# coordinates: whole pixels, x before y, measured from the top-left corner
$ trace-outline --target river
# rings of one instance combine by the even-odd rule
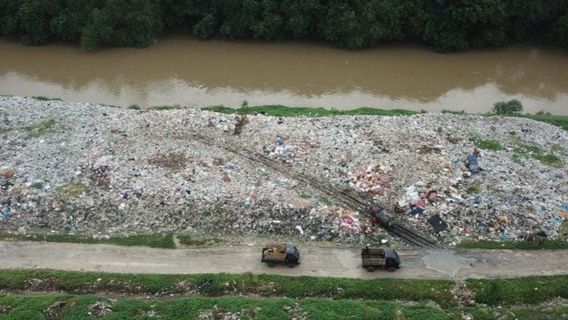
[[[366,106],[386,109],[395,108],[436,111],[445,109],[481,112],[488,111],[496,101],[515,99],[522,100],[526,112],[547,111],[556,114],[568,115],[568,54],[559,50],[528,47],[520,47],[449,54],[439,54],[425,48],[398,45],[360,51],[339,50],[316,44],[292,42],[272,43],[249,41],[202,41],[189,37],[169,36],[146,49],[115,48],[86,53],[77,46],[61,44],[51,44],[39,47],[27,47],[13,41],[0,40],[0,94],[11,95],[58,97],[68,101],[81,101],[126,106],[134,104],[144,107],[159,105],[203,106],[215,105],[240,106],[245,99],[249,105],[276,104],[344,109]]]

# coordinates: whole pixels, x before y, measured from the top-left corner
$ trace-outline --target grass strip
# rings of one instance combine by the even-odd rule
[[[105,292],[125,294],[166,296],[172,294],[183,295],[187,294],[211,297],[230,295],[253,295],[261,297],[285,297],[299,299],[311,298],[352,299],[389,301],[396,300],[419,301],[433,301],[446,308],[456,307],[457,303],[452,293],[453,281],[446,280],[396,279],[376,279],[370,280],[318,277],[292,277],[275,275],[233,274],[163,275],[121,274],[40,270],[1,270],[0,275],[0,290],[13,291],[62,291],[71,294],[90,294],[98,292]],[[477,302],[491,306],[529,304],[534,305],[557,298],[568,298],[568,276],[541,276],[533,277],[494,279],[466,279],[469,288],[475,295]],[[534,263],[547,263],[540,260]]]
[[[318,320],[347,319],[399,319],[434,320],[451,319],[444,311],[431,305],[421,304],[407,304],[379,301],[332,300],[316,299],[307,299],[298,301],[287,298],[277,299],[260,299],[241,297],[227,297],[211,298],[197,297],[162,300],[153,299],[145,300],[126,298],[120,298],[116,301],[111,301],[107,298],[98,296],[45,295],[41,296],[0,296],[0,304],[8,311],[0,315],[0,319],[44,319],[43,311],[49,308],[55,301],[65,301],[66,305],[61,310],[62,319],[69,320],[82,319],[96,319],[89,315],[89,307],[97,302],[105,302],[112,306],[112,312],[103,318],[108,319],[149,319],[153,318],[166,319],[232,319],[236,318],[261,320],[286,319],[303,319],[302,315]],[[230,314],[238,315],[230,318]]]
[[[389,116],[401,116],[412,115],[420,113],[416,111],[403,109],[395,109],[389,110],[364,107],[352,110],[340,110],[320,108],[292,107],[280,105],[264,105],[260,106],[250,106],[239,108],[233,108],[221,106],[204,107],[200,109],[229,114],[262,114],[271,116],[288,117],[316,117],[346,115],[366,115]],[[528,114],[520,114],[518,115],[510,115],[508,116],[526,118],[554,125],[568,131],[568,116],[557,115],[539,114],[532,115]],[[462,111],[443,110],[442,113],[460,115],[498,116],[492,113],[473,114]]]
[[[122,237],[118,236],[107,238],[95,238],[86,236],[74,235],[70,235],[50,234],[46,235],[42,234],[30,234],[28,235],[12,234],[6,232],[0,231],[0,240],[33,241],[58,242],[90,244],[109,244],[127,246],[144,246],[158,248],[164,248],[175,249],[175,244],[171,234],[164,235],[160,234],[134,235]]]
[[[529,277],[503,279],[471,279],[467,280],[467,285],[475,294],[477,302],[489,305],[507,305],[530,304],[538,304],[556,298],[568,298],[568,276],[535,276]],[[535,264],[547,263],[545,261],[534,261]]]
[[[122,274],[37,270],[1,270],[0,275],[0,290],[62,291],[69,293],[79,293],[84,294],[100,292],[114,292],[124,294],[168,295],[173,294],[198,294],[206,296],[214,296],[244,294],[252,294],[264,297],[317,298],[382,300],[395,300],[400,299],[418,301],[431,300],[443,305],[452,305],[456,303],[452,294],[453,282],[449,280],[382,279],[365,280],[355,279],[306,277],[290,277],[275,275],[233,274],[166,275]]]
[[[300,319],[326,320],[345,319],[379,320],[383,319],[412,320],[448,320],[467,319],[466,314],[473,319],[509,319],[554,320],[564,318],[568,311],[568,306],[558,306],[543,308],[516,307],[502,308],[483,306],[463,308],[459,307],[444,309],[429,303],[405,303],[388,301],[308,299],[296,300],[288,298],[267,299],[231,296],[210,298],[196,296],[187,298],[140,300],[142,299],[122,298],[111,300],[106,297],[91,295],[80,296],[60,294],[56,295],[44,295],[24,296],[18,295],[0,296],[0,319],[45,319],[44,313],[54,302],[66,302],[63,307],[55,310],[60,312],[61,318],[66,320],[93,319],[100,318],[116,320],[145,319],[253,319],[257,320]],[[112,309],[104,316],[92,314],[91,306],[97,303],[104,303]]]
[[[419,112],[410,110],[398,109],[387,110],[364,107],[352,110],[340,110],[320,108],[294,107],[290,107],[281,105],[264,105],[260,106],[256,106],[237,108],[233,108],[222,106],[205,107],[200,109],[229,114],[238,114],[242,115],[249,114],[261,114],[270,116],[287,117],[302,117],[300,116],[313,117],[337,116],[344,115],[365,115],[388,116],[404,116],[418,114]]]
[[[515,249],[522,250],[561,249],[568,249],[568,241],[559,239],[544,239],[536,243],[525,241],[492,241],[488,240],[474,241],[463,241],[456,246],[457,248],[466,249]]]
[[[224,240],[219,238],[213,238],[184,235],[179,235],[177,236],[176,236],[178,240],[181,245],[190,246],[197,246],[212,245],[222,243],[224,242]]]

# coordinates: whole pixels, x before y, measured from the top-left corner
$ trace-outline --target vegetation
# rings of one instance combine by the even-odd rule
[[[232,274],[163,275],[127,274],[33,270],[1,270],[0,275],[0,289],[11,291],[31,289],[29,279],[48,280],[48,288],[34,288],[36,289],[74,293],[112,292],[126,294],[168,295],[173,294],[198,294],[206,296],[217,296],[227,294],[252,294],[264,297],[315,298],[385,300],[395,300],[400,299],[418,301],[431,300],[445,306],[456,305],[451,290],[454,282],[447,280],[383,279],[364,280],[356,279],[307,277],[308,276],[292,277],[274,275]]]
[[[242,317],[256,319],[288,319],[294,317],[290,312],[305,313],[311,319],[463,319],[465,314],[471,314],[476,319],[557,319],[568,312],[568,307],[561,305],[543,308],[535,305],[557,298],[568,298],[568,278],[564,276],[532,277],[509,279],[474,279],[466,280],[467,285],[474,295],[476,302],[482,304],[476,307],[465,307],[459,306],[452,292],[454,282],[446,280],[381,279],[364,280],[333,278],[292,277],[271,275],[232,274],[168,275],[145,275],[33,270],[3,270],[0,274],[0,287],[4,292],[25,291],[43,293],[26,296],[14,295],[0,296],[0,319],[43,319],[43,312],[56,301],[68,302],[63,309],[64,319],[85,319],[92,303],[103,301],[112,305],[112,313],[106,317],[112,319],[131,319],[146,318],[151,314],[165,319],[196,318],[200,313],[209,312],[220,314],[227,311],[240,312]],[[154,295],[157,299],[124,298],[131,295]],[[90,295],[97,292],[104,292],[117,300],[111,300],[107,297]],[[163,299],[159,297],[177,295],[182,297]],[[429,299],[440,305],[431,304]],[[530,306],[514,307],[521,304]]]
[[[559,157],[555,155],[551,152],[546,153],[540,148],[536,146],[532,145],[522,144],[520,143],[515,146],[513,150],[514,154],[521,155],[519,156],[529,157],[538,160],[544,164],[555,167],[559,167],[563,165],[563,161]]]
[[[0,231],[0,240],[36,241],[57,242],[96,244],[108,244],[128,246],[143,246],[161,248],[175,248],[175,244],[171,235],[162,235],[158,234],[140,235],[124,236],[122,237],[116,236],[108,238],[95,238],[86,236],[74,235],[52,234],[30,234],[26,235],[16,234],[12,234]]]
[[[457,247],[463,249],[516,249],[527,250],[550,249],[568,249],[568,241],[560,239],[557,240],[543,239],[536,243],[525,241],[492,241],[488,240],[474,241],[463,241],[458,244]]]
[[[38,45],[55,40],[78,42],[86,49],[108,46],[124,46],[143,47],[149,45],[164,32],[186,30],[201,38],[223,37],[228,39],[249,38],[276,41],[292,39],[307,39],[327,42],[336,47],[355,49],[371,47],[394,41],[412,41],[424,43],[439,51],[450,51],[466,49],[503,46],[512,41],[535,40],[568,47],[568,0],[483,0],[479,1],[383,0],[355,1],[291,0],[251,0],[239,1],[217,0],[208,1],[188,0],[56,0],[0,0],[0,34],[18,36],[25,44]]]
[[[90,188],[86,185],[80,182],[75,181],[73,182],[69,182],[57,187],[56,190],[59,194],[62,197],[66,199],[71,199],[79,197],[90,192]]]
[[[521,102],[517,100],[511,100],[507,102],[498,102],[494,104],[493,110],[496,114],[501,115],[516,115],[520,114],[523,110],[523,107]]]
[[[505,279],[471,279],[467,280],[467,285],[475,294],[476,302],[491,305],[538,304],[556,298],[568,298],[568,277],[564,276],[551,276],[549,277],[529,277]]]
[[[461,307],[443,309],[431,304],[357,300],[339,300],[311,299],[293,300],[288,298],[276,299],[265,299],[229,296],[212,298],[196,297],[165,299],[150,299],[120,298],[113,300],[103,296],[89,295],[82,296],[63,294],[50,294],[29,296],[17,295],[0,296],[0,319],[46,319],[42,313],[56,302],[67,302],[62,309],[63,319],[116,319],[229,319],[228,314],[238,314],[240,319],[272,320],[304,319],[323,320],[346,319],[379,320],[393,319],[402,320],[435,320],[464,319],[466,314],[472,315],[474,319],[529,319],[533,320],[560,319],[568,312],[568,306],[544,307],[512,307],[506,308],[482,306],[465,308]],[[106,302],[113,310],[106,316],[89,315],[90,307],[98,302]]]
[[[56,121],[53,119],[48,119],[50,120],[46,120],[34,125],[22,127],[21,129],[26,132],[29,138],[37,138],[42,136],[56,131]]]
[[[177,105],[163,105],[159,106],[154,106],[149,109],[151,110],[168,110],[179,109],[179,106]]]
[[[501,143],[499,141],[491,139],[483,139],[478,137],[474,137],[469,140],[472,141],[476,147],[481,149],[497,151],[502,149]]]
[[[318,117],[344,115],[366,115],[389,116],[413,115],[419,113],[411,110],[397,109],[388,110],[369,108],[365,107],[352,110],[340,110],[320,108],[292,107],[277,105],[264,105],[262,106],[244,107],[235,109],[223,106],[205,107],[201,109],[222,113],[243,115],[250,114],[259,114],[271,116],[286,117],[297,117],[301,116],[314,117]]]
[[[518,116],[538,121],[544,122],[563,128],[563,129],[568,131],[568,116],[552,115],[548,114],[532,115],[525,114],[527,115],[520,115]]]
[[[201,246],[221,243],[224,242],[223,239],[218,238],[204,237],[195,236],[183,235],[177,235],[176,237],[181,245],[190,246]]]
[[[53,98],[42,96],[34,96],[31,98],[41,101],[61,101],[61,99],[59,98]]]
[[[320,108],[291,107],[280,105],[273,105],[255,106],[249,107],[247,104],[240,108],[233,108],[222,106],[203,107],[202,110],[206,110],[229,114],[259,114],[282,117],[315,117],[345,115],[366,115],[389,116],[401,116],[419,114],[415,111],[402,109],[396,109],[388,110],[369,108],[364,107],[352,110],[339,110]],[[534,115],[526,114],[510,114],[509,116],[521,117],[531,119],[536,121],[545,122],[559,127],[568,131],[568,116],[553,115],[542,113],[538,113]],[[464,111],[460,111],[442,110],[442,113],[448,114],[469,115]],[[487,116],[491,116],[495,114],[488,113],[482,115]]]

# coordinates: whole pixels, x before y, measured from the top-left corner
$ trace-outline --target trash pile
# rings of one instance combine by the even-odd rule
[[[216,305],[210,310],[201,311],[198,316],[197,320],[237,320],[245,318],[255,318],[255,315],[259,313],[262,310],[258,307],[254,309],[244,309],[238,312],[232,312],[224,308],[223,308]]]
[[[319,118],[281,118],[253,115],[235,120],[234,116],[193,109],[169,110],[130,110],[83,103],[71,103],[0,96],[0,229],[21,233],[50,232],[92,235],[96,237],[121,234],[171,232],[188,233],[194,232],[224,235],[281,235],[309,240],[364,241],[369,236],[388,238],[387,233],[372,222],[372,207],[366,213],[336,200],[336,195],[353,193],[384,209],[399,221],[423,233],[451,243],[466,239],[519,239],[528,232],[544,232],[549,239],[559,237],[568,226],[568,131],[529,119],[431,114],[400,117],[351,116]]]
[[[100,317],[104,317],[111,314],[112,312],[112,307],[111,303],[104,301],[97,301],[89,306],[88,310],[88,314],[89,316]]]

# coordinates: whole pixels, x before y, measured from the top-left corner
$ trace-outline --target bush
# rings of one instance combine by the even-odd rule
[[[0,34],[18,36],[26,43],[38,45],[52,40],[79,41],[87,50],[103,46],[147,46],[161,33],[164,27],[170,30],[187,30],[204,39],[219,36],[230,39],[243,38],[254,38],[268,40],[302,39],[323,40],[337,47],[356,49],[376,46],[388,41],[399,40],[409,40],[426,43],[438,51],[452,51],[464,49],[502,46],[512,40],[534,39],[560,45],[568,45],[568,23],[567,0],[480,0],[476,1],[462,0],[447,1],[415,0],[327,0],[244,0],[240,1],[222,0],[0,0]]]
[[[511,100],[507,102],[498,102],[494,104],[493,111],[494,112],[499,115],[509,115],[518,114],[523,111],[523,107],[521,102],[517,100]]]

